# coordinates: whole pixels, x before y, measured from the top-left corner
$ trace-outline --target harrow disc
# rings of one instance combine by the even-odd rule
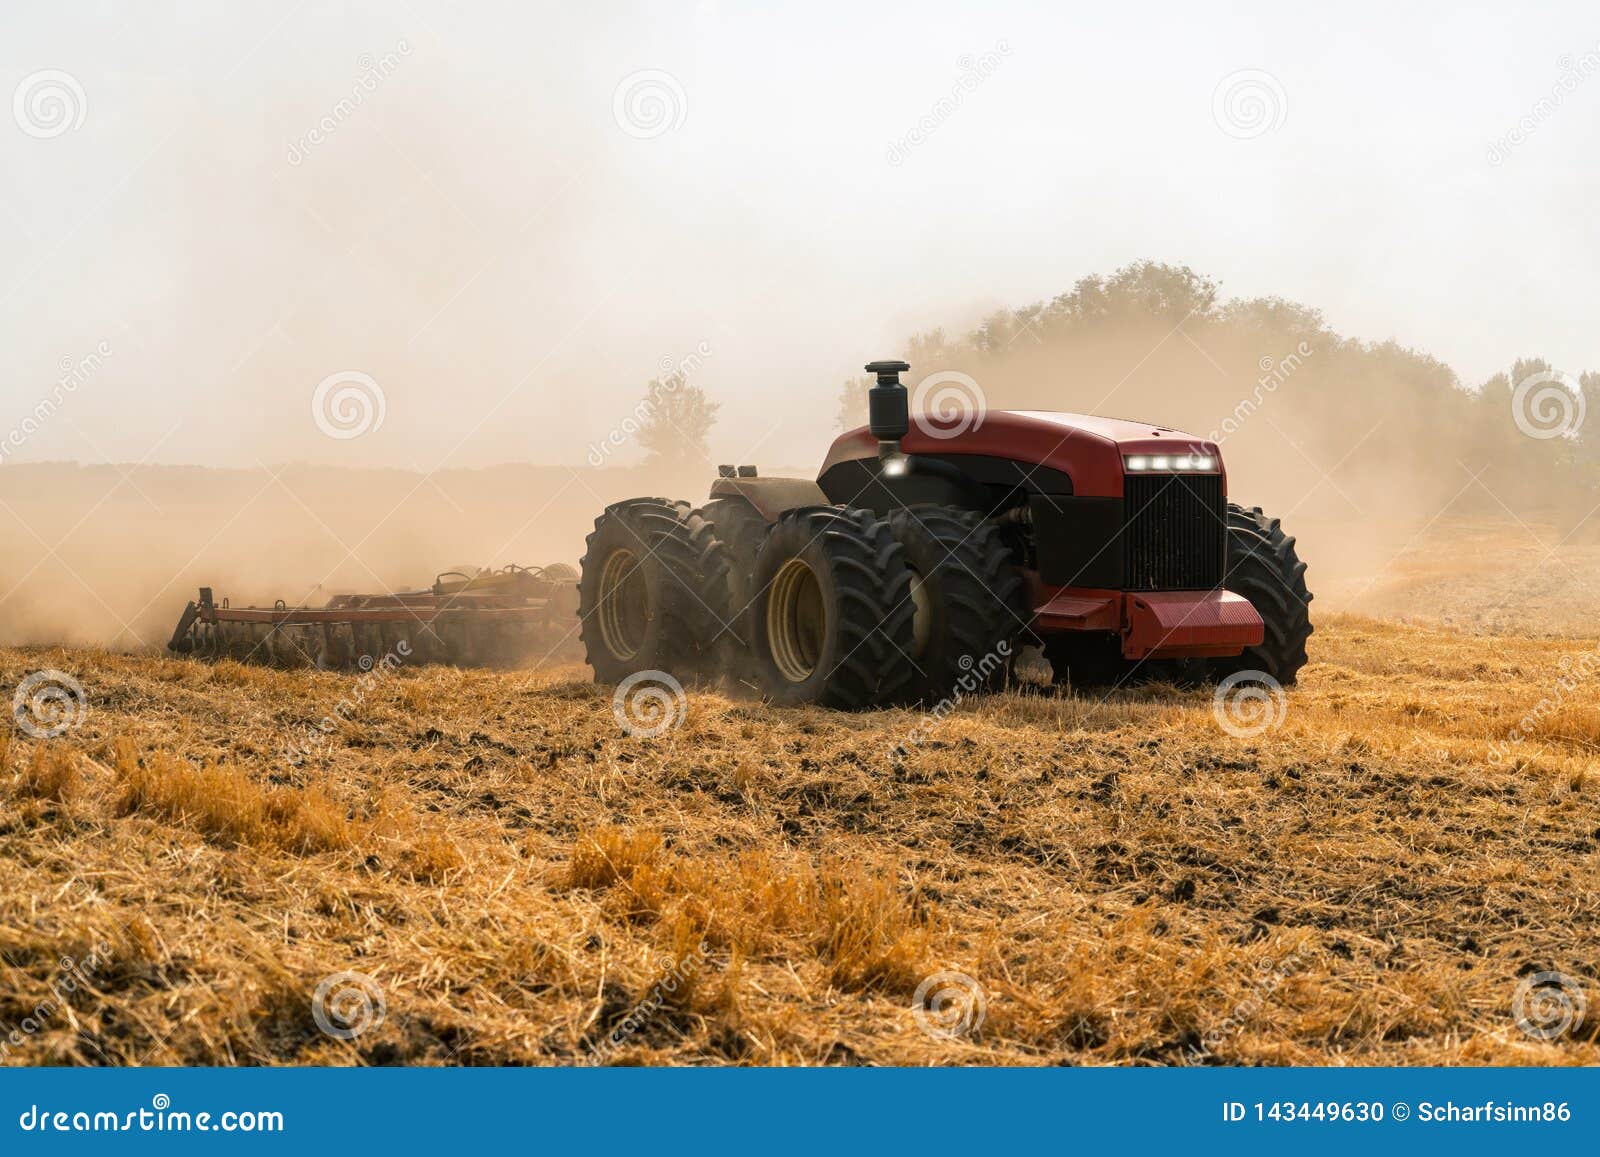
[[[580,660],[577,584],[563,563],[547,568],[508,567],[498,571],[441,574],[430,589],[397,593],[336,596],[323,606],[232,607],[225,598],[218,604],[210,588],[201,588],[197,599],[187,604],[167,648],[177,654],[283,666],[365,670],[377,665],[441,663],[462,666],[519,667]]]

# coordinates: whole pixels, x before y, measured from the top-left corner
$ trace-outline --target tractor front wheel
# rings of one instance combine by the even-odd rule
[[[1240,656],[1210,660],[1210,670],[1217,678],[1243,671],[1261,671],[1284,686],[1295,684],[1298,671],[1307,663],[1306,643],[1313,630],[1307,607],[1313,597],[1305,583],[1306,564],[1298,560],[1294,537],[1285,535],[1278,519],[1267,517],[1259,507],[1246,508],[1230,503],[1227,510],[1228,550],[1224,588],[1248,599],[1264,622],[1264,642],[1244,650]]]

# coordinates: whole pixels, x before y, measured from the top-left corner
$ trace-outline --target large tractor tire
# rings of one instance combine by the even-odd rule
[[[728,577],[725,588],[727,604],[719,613],[727,625],[719,629],[718,647],[726,674],[734,682],[754,681],[755,675],[752,659],[755,630],[754,609],[759,588],[755,580],[757,559],[770,525],[750,503],[738,498],[711,499],[698,513],[712,524],[716,537],[727,547]]]
[[[638,671],[657,670],[678,675],[700,674],[709,663],[705,645],[714,635],[714,604],[704,593],[718,582],[726,583],[727,556],[708,522],[693,514],[688,505],[659,498],[641,498],[613,504],[597,519],[581,565],[579,588],[580,633],[589,662],[601,682],[617,682]]]
[[[716,678],[722,677],[729,658],[726,643],[734,637],[734,624],[727,609],[731,602],[732,556],[717,534],[714,524],[688,502],[679,501],[673,504],[679,523],[679,531],[664,538],[657,551],[668,560],[673,573],[681,576],[680,586],[688,586],[690,617],[696,633],[695,649],[688,665],[693,673]]]
[[[1305,583],[1306,564],[1297,559],[1294,537],[1285,535],[1278,519],[1265,516],[1260,507],[1246,508],[1230,503],[1227,510],[1228,552],[1224,588],[1248,599],[1264,622],[1264,641],[1235,657],[1209,660],[1211,673],[1219,678],[1246,670],[1261,671],[1285,686],[1295,683],[1299,669],[1307,663],[1306,643],[1313,630],[1307,607],[1313,597]]]
[[[888,520],[891,533],[903,549],[912,577],[914,678],[907,690],[907,699],[931,705],[951,697],[959,690],[965,695],[1003,686],[1017,637],[1027,623],[1021,604],[1022,581],[996,526],[976,512],[934,505],[920,505],[891,512]]]
[[[901,700],[915,672],[909,656],[914,646],[914,608],[911,597],[911,573],[886,521],[869,512],[810,505],[784,512],[768,531],[757,560],[754,631],[756,672],[770,701],[782,705],[816,704],[848,711]]]

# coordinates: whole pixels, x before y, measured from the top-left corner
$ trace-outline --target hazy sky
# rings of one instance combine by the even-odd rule
[[[894,355],[907,332],[1054,295],[1082,276],[1143,258],[1186,263],[1221,280],[1227,295],[1279,294],[1321,308],[1339,331],[1426,348],[1475,383],[1522,354],[1541,353],[1567,371],[1600,367],[1596,131],[1600,126],[1600,17],[1593,5],[1364,5],[762,4],[273,3],[8,4],[0,15],[0,91],[13,95],[0,146],[0,441],[49,394],[65,362],[90,368],[7,460],[478,465],[510,460],[578,462],[621,421],[658,367],[702,351],[694,378],[725,404],[712,446],[719,457],[790,463],[814,460],[830,428],[838,382],[871,358]],[[318,383],[350,371],[382,393],[382,423],[356,438],[329,438],[312,418]]]

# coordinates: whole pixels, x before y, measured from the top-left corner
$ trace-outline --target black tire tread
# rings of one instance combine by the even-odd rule
[[[726,585],[727,605],[722,617],[729,623],[720,633],[730,649],[747,658],[754,639],[751,616],[756,594],[754,583],[756,560],[770,524],[748,502],[738,498],[722,498],[708,501],[697,513],[712,524],[716,536],[726,547],[728,577]]]
[[[674,601],[696,643],[691,663],[699,674],[718,675],[725,659],[721,641],[730,627],[729,613],[732,561],[728,549],[717,534],[714,524],[688,502],[673,502],[677,525],[663,528],[657,551],[668,563],[670,581],[677,587],[677,597]]]
[[[1297,557],[1294,537],[1284,534],[1280,520],[1266,515],[1260,507],[1247,508],[1230,502],[1227,509],[1228,551],[1224,588],[1247,598],[1261,616],[1265,630],[1262,644],[1246,648],[1240,656],[1211,660],[1212,672],[1222,677],[1243,670],[1261,670],[1285,686],[1293,685],[1307,658],[1306,643],[1314,629],[1310,621],[1308,605],[1314,597],[1305,584],[1306,564]]]
[[[823,706],[846,710],[867,709],[901,693],[898,681],[904,677],[912,642],[914,608],[910,598],[912,580],[901,549],[886,521],[869,511],[825,506],[808,506],[785,511],[773,529],[795,525],[807,543],[821,544],[838,598],[832,612],[843,652],[823,680],[815,702]]]
[[[911,670],[905,690],[909,699],[933,703],[948,697],[983,658],[996,652],[1001,643],[1014,640],[1028,623],[1022,607],[1022,579],[996,525],[975,511],[935,505],[922,505],[891,511],[888,520],[893,535],[910,554],[932,554],[938,574],[924,576],[924,582],[935,581],[943,595],[944,611],[943,636],[930,638],[926,652]],[[977,690],[990,690],[1003,682],[1009,663],[1003,663]],[[961,658],[968,658],[968,667],[961,667]]]
[[[698,673],[707,667],[706,644],[713,636],[714,603],[703,596],[709,585],[727,581],[726,553],[709,522],[695,515],[689,504],[658,497],[628,499],[608,506],[595,522],[595,529],[587,538],[582,568],[587,573],[596,537],[608,522],[620,523],[624,533],[660,565],[651,572],[656,578],[655,611],[660,620],[658,643],[632,665],[636,669],[659,669],[679,675]],[[588,660],[602,680],[618,679],[630,672],[606,652],[594,614],[590,584],[580,584],[580,634]]]

